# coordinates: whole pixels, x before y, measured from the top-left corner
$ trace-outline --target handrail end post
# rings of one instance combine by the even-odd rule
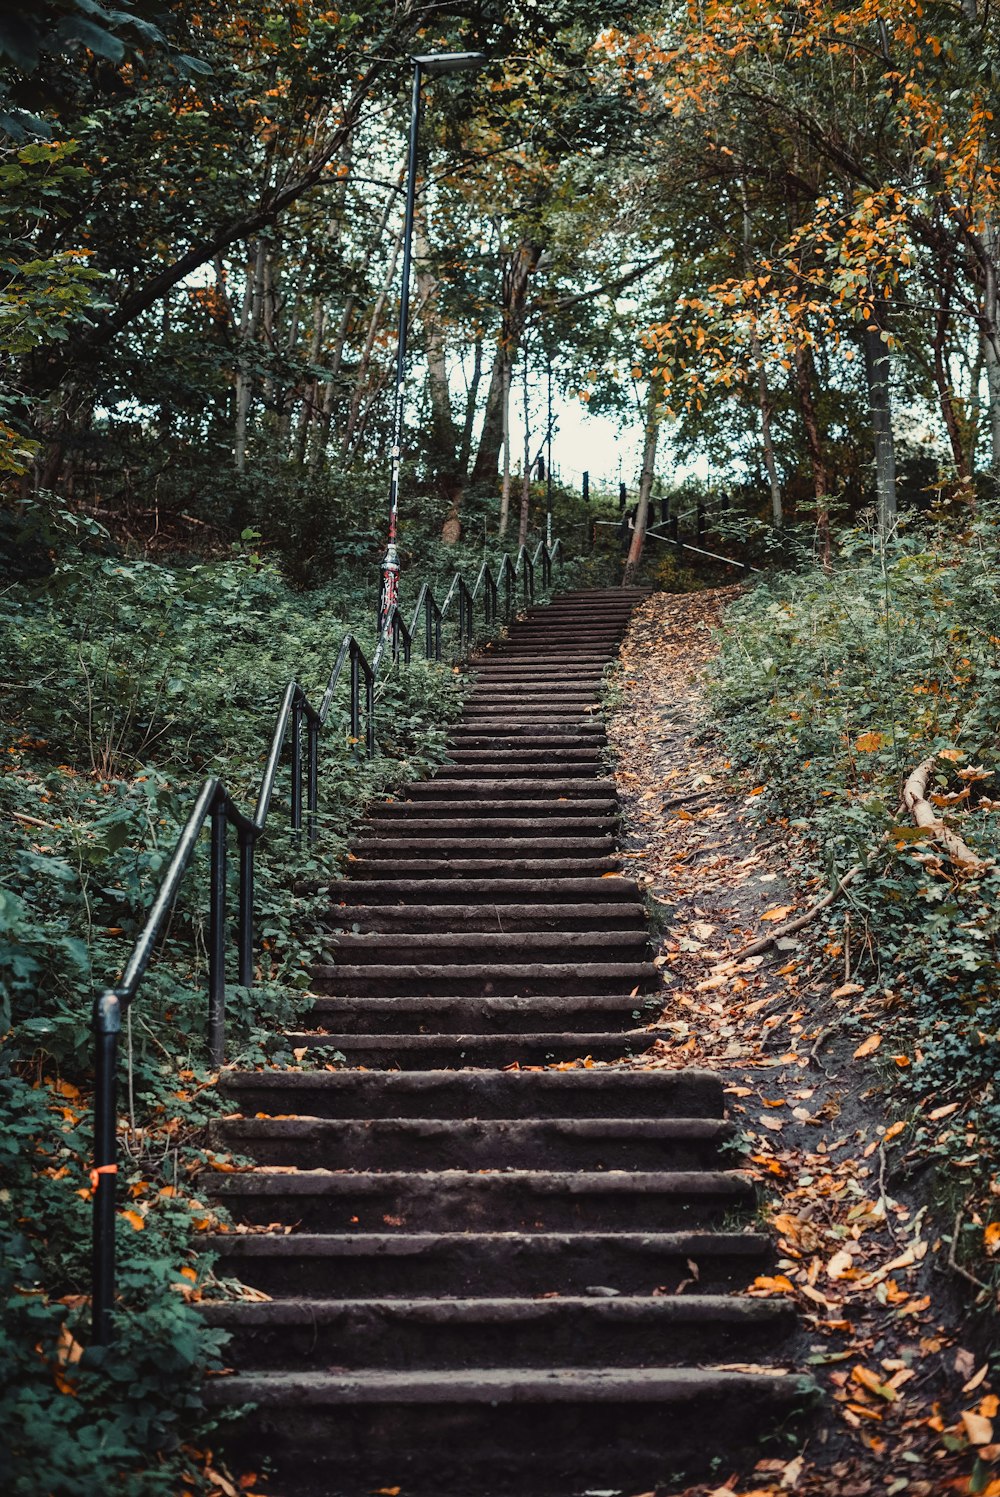
[[[93,1208],[92,1291],[92,1345],[108,1347],[113,1339],[113,1316],[116,1272],[115,1253],[117,1146],[117,1079],[118,1047],[122,1018],[122,1000],[117,992],[105,989],[94,1001],[92,1026],[95,1036],[95,1105],[94,1164],[91,1176]]]

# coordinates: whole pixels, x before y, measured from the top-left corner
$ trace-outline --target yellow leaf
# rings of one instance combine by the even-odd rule
[[[853,1259],[851,1254],[842,1250],[837,1252],[832,1256],[827,1265],[827,1274],[831,1279],[836,1280],[846,1277],[853,1267]]]
[[[784,920],[791,912],[793,906],[775,906],[763,913],[760,917],[762,921],[773,922]]]
[[[863,986],[856,983],[849,982],[844,984],[832,991],[831,998],[835,999],[860,993],[864,991]]]
[[[953,762],[957,762],[966,757],[964,752],[953,748],[939,750],[938,757]]]
[[[880,1047],[882,1040],[882,1036],[878,1033],[874,1033],[860,1044],[854,1052],[854,1058],[864,1058],[873,1054]]]
[[[881,748],[886,740],[885,735],[879,732],[867,732],[858,736],[855,740],[855,749],[862,752],[874,752]]]
[[[895,1390],[882,1382],[878,1375],[859,1364],[852,1369],[852,1379],[868,1391],[888,1402],[893,1402],[897,1401],[898,1396]]]
[[[988,1224],[984,1230],[984,1244],[989,1255],[994,1257],[1000,1250],[1000,1221],[993,1221]]]
[[[957,1102],[943,1105],[932,1110],[928,1115],[929,1119],[933,1121],[938,1121],[949,1116],[959,1109],[960,1104]]]
[[[145,1229],[145,1223],[144,1219],[138,1212],[129,1209],[122,1212],[122,1214],[129,1222],[136,1231],[141,1231]]]
[[[975,1411],[963,1411],[961,1415],[961,1421],[968,1439],[970,1443],[976,1446],[988,1445],[992,1442],[993,1432],[992,1420]]]

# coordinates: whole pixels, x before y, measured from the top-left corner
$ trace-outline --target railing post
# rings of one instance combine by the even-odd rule
[[[242,987],[249,988],[253,986],[254,978],[254,904],[255,882],[255,837],[253,831],[242,826],[239,831],[239,914],[238,981]]]
[[[511,617],[513,605],[513,584],[514,580],[513,569],[508,556],[505,556],[504,574],[505,596],[505,621],[509,623]]]
[[[314,843],[317,836],[319,739],[319,722],[311,715],[307,721],[307,793],[308,837],[309,843]]]
[[[679,545],[679,517],[675,514],[670,517],[671,538],[675,544]]]
[[[660,520],[661,524],[665,524],[669,521],[670,513],[670,504],[669,495],[663,495],[660,501]]]
[[[619,510],[624,513],[627,503],[627,486],[622,480],[619,484]]]
[[[121,1002],[115,993],[107,990],[95,1000],[92,1025],[95,1036],[95,1098],[94,1167],[91,1173],[93,1209],[92,1291],[92,1343],[98,1346],[109,1346],[113,1339],[113,1313],[115,1298],[115,1244],[117,1155],[116,1112],[118,1041],[121,1025]]]
[[[223,1064],[225,1048],[226,952],[227,807],[224,793],[219,791],[210,811],[211,854],[210,862],[209,977],[208,1027],[209,1055],[213,1067]]]
[[[442,658],[442,620],[440,608],[435,604],[433,625],[434,629],[434,659],[439,663]]]
[[[582,497],[584,503],[588,503],[590,495],[590,478],[589,471],[584,470],[582,477]]]
[[[301,743],[302,702],[301,694],[297,694],[292,707],[291,732],[291,828],[296,835],[300,832],[302,821],[302,766]]]
[[[369,758],[374,756],[376,744],[375,738],[374,685],[374,674],[370,669],[366,674],[366,751]]]
[[[360,685],[360,668],[357,643],[352,640],[350,658],[350,734],[355,743],[360,739],[360,705],[359,701]]]
[[[696,519],[697,539],[700,546],[704,543],[705,535],[705,509],[701,498],[697,502]]]

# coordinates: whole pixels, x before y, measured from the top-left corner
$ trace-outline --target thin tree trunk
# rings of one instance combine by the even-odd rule
[[[661,376],[650,379],[647,402],[643,456],[634,526],[623,576],[623,587],[634,587],[639,565],[642,557],[648,520],[649,506],[655,474],[656,456],[659,432],[659,405],[664,384]]]
[[[345,432],[342,444],[343,457],[349,456],[357,429],[364,395],[365,386],[375,341],[386,303],[394,280],[403,237],[403,225],[400,224],[393,245],[383,283],[371,313],[368,330],[360,359]]]
[[[811,381],[811,361],[804,346],[799,344],[794,351],[793,362],[800,407],[812,475],[814,495],[817,508],[817,531],[822,564],[828,571],[830,566],[830,534],[828,500],[829,494],[829,474],[824,455]]]
[[[306,384],[300,404],[292,461],[300,467],[304,464],[309,425],[315,414],[319,399],[319,378],[314,374]],[[310,345],[310,362],[314,370],[319,365],[325,328],[325,311],[320,296],[314,296],[312,314],[312,335]]]
[[[530,515],[531,462],[530,449],[529,375],[527,351],[525,347],[522,374],[522,390],[524,421],[523,467],[522,472],[518,542],[518,548],[526,544]]]
[[[756,367],[758,402],[761,424],[761,440],[763,460],[769,483],[771,498],[772,523],[775,529],[780,529],[783,522],[783,500],[781,486],[777,471],[771,427],[772,404],[763,354],[755,318],[751,324],[751,353]],[[744,270],[749,277],[754,261],[752,227],[745,177],[740,180],[743,218]]]
[[[465,414],[463,427],[459,465],[463,475],[468,472],[479,391],[482,376],[483,350],[483,340],[480,334],[474,341],[474,363],[472,377],[467,389]],[[508,370],[507,389],[507,398],[509,404],[509,389],[510,383]]]
[[[324,460],[329,443],[334,401],[336,397],[338,379],[342,365],[344,352],[356,301],[355,295],[350,292],[344,305],[334,347],[328,368],[328,378],[324,383],[317,432],[309,459],[309,467],[316,470]]]
[[[252,270],[248,264],[248,276],[241,313],[240,340],[236,386],[236,418],[234,440],[234,454],[236,470],[241,474],[245,472],[248,422],[253,390],[253,379],[250,367],[250,352],[259,332],[261,316],[266,248],[263,240],[258,240]]]
[[[503,472],[498,533],[501,539],[505,536],[509,520],[511,489],[510,401],[510,370],[508,366],[505,373],[503,393]]]
[[[883,326],[884,314],[881,303],[873,298],[874,308],[872,316],[862,330],[865,369],[874,442],[877,518],[880,534],[887,534],[895,522],[897,511],[895,479],[895,460],[891,416],[890,375],[891,358]]]
[[[529,279],[541,257],[542,250],[540,245],[522,243],[509,258],[504,268],[502,284],[502,315],[499,341],[488,388],[479,445],[471,476],[472,483],[489,483],[496,478],[502,444],[502,395],[505,379],[509,379],[523,336],[526,316]]]

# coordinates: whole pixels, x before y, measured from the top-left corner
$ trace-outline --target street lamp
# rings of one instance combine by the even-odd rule
[[[416,189],[416,172],[421,106],[421,89],[424,77],[477,70],[487,62],[486,55],[478,52],[457,52],[412,56],[413,74],[409,135],[403,243],[402,278],[398,326],[395,394],[392,431],[388,541],[381,567],[381,587],[378,622],[380,637],[384,631],[398,597],[399,558],[396,542],[404,408],[404,396],[409,306],[411,251]]]

